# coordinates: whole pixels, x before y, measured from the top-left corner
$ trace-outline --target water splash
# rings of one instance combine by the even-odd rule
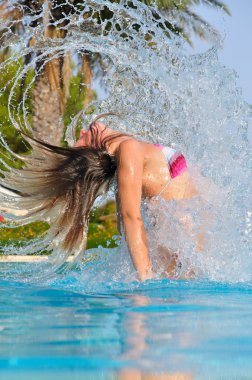
[[[44,7],[28,11],[17,1],[12,1],[6,11],[6,21],[2,21],[0,32],[2,55],[8,50],[7,56],[0,64],[0,75],[8,78],[0,90],[0,97],[4,98],[7,91],[8,124],[18,130],[31,131],[34,127],[32,96],[38,78],[54,59],[65,63],[71,56],[72,78],[79,69],[79,59],[88,53],[97,57],[95,69],[102,83],[101,90],[87,107],[81,123],[88,124],[96,114],[109,111],[120,112],[122,118],[109,118],[105,121],[118,129],[132,133],[141,138],[172,145],[182,150],[188,159],[192,175],[203,196],[190,201],[166,203],[162,200],[143,205],[143,212],[149,235],[150,250],[154,260],[157,244],[166,245],[179,253],[184,274],[193,270],[196,276],[223,281],[252,281],[252,240],[251,223],[252,193],[251,189],[252,157],[247,138],[247,122],[251,114],[251,108],[243,99],[237,84],[237,74],[218,62],[218,49],[214,47],[202,54],[190,56],[184,48],[182,38],[171,33],[162,14],[137,1],[115,3],[93,0],[80,6],[66,1],[66,12],[57,22],[59,33],[55,35],[48,35],[51,17],[56,11],[44,3]],[[26,266],[25,271],[13,266],[3,271],[6,277],[39,280],[54,276],[54,271],[61,272],[66,266],[67,257],[60,247],[60,241],[51,241],[49,233],[20,247],[8,247],[8,253],[16,254],[41,253],[49,249],[51,253],[49,260],[32,266]],[[103,282],[114,272],[114,282],[127,278],[131,282],[135,277],[125,245],[121,244],[118,255],[114,251],[100,252],[94,263],[84,266],[80,276],[84,283],[97,281],[97,272]],[[6,142],[3,119],[1,124],[1,185],[5,185],[6,170],[18,176],[22,175],[18,168],[25,160],[25,156],[15,154]],[[0,202],[2,213],[6,216],[14,215],[13,227],[25,223],[25,208],[21,206],[20,197],[1,186]],[[206,242],[204,253],[195,253],[195,237],[204,225]],[[75,111],[66,134],[66,139],[70,144],[74,141],[73,129],[79,110]],[[23,10],[25,27],[24,33],[18,33],[14,26],[20,22]],[[20,12],[20,18],[11,24],[7,20],[11,11]],[[190,231],[183,229],[184,218],[190,219]],[[105,10],[111,17],[107,20],[101,15]],[[21,90],[23,99],[18,99]],[[57,127],[63,122],[59,118]],[[79,250],[75,256],[82,255]]]

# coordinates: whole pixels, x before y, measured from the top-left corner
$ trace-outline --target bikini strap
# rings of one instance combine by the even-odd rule
[[[168,181],[169,182],[167,182],[161,191],[158,195],[158,196],[162,195],[162,194],[166,189],[170,183],[172,179],[170,177]]]

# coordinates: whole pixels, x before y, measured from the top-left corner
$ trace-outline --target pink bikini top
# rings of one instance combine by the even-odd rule
[[[186,160],[182,153],[179,152],[170,147],[161,145],[162,144],[154,144],[157,148],[161,149],[167,161],[171,178],[174,178],[181,174],[187,170],[187,165]]]

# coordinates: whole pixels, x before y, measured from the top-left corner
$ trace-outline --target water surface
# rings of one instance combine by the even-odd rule
[[[85,293],[85,288],[81,291],[72,285],[71,290],[67,290],[67,283],[71,283],[72,279],[70,275],[64,281],[64,286],[59,283],[49,287],[38,287],[0,280],[0,326],[1,334],[0,357],[1,379],[22,379],[37,378],[49,379],[56,377],[78,379],[139,379],[140,374],[155,374],[160,379],[177,379],[179,374],[186,379],[250,379],[252,375],[252,328],[251,324],[252,302],[252,290],[250,284],[239,284],[233,285],[207,282],[181,281],[171,281],[167,280],[145,283],[118,284],[109,290],[104,283],[104,293]]]

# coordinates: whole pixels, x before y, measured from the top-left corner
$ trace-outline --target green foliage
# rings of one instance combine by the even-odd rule
[[[112,247],[116,246],[116,242],[112,237],[118,234],[116,216],[116,207],[114,202],[109,202],[100,208],[96,208],[92,211],[90,219],[87,248],[94,248],[100,245],[106,247]],[[39,238],[42,234],[48,230],[49,226],[47,223],[39,221],[21,227],[13,228],[4,227],[0,228],[0,252],[4,252],[8,249],[8,245],[13,245],[17,247],[24,245],[28,241],[35,238]]]
[[[0,252],[4,252],[8,245],[13,245],[18,247],[23,245],[26,241],[32,239],[37,238],[46,231],[49,227],[47,223],[42,222],[38,221],[33,223],[15,228],[10,228],[6,227],[0,228]]]
[[[88,241],[87,248],[92,248],[97,247],[100,245],[110,247],[116,246],[116,242],[112,237],[118,234],[117,225],[116,207],[115,202],[107,202],[103,207],[93,209],[90,216],[89,232],[88,237]]]
[[[85,87],[82,83],[82,74],[80,70],[76,75],[71,77],[70,84],[70,88],[69,90],[70,94],[67,100],[66,106],[65,107],[63,119],[65,127],[69,125],[70,124],[72,119],[77,113],[83,109],[83,106],[87,91],[86,86]],[[90,107],[87,111],[88,113],[92,113],[94,108]],[[95,100],[96,96],[95,91],[93,99]],[[79,129],[82,128],[80,124]]]
[[[0,72],[0,129],[1,133],[7,142],[11,150],[18,153],[24,153],[28,151],[27,145],[24,142],[23,138],[11,122],[8,107],[9,97],[14,83],[14,79],[19,71],[23,69],[23,62],[21,59],[16,61],[12,61],[3,68]],[[34,73],[30,71],[23,80],[23,84],[21,78],[15,86],[13,93],[11,104],[10,103],[12,117],[17,121],[19,125],[23,125],[23,110],[19,105],[21,104],[24,87],[32,80]],[[32,89],[30,87],[25,105],[25,108],[28,116],[28,120],[31,119],[31,108],[32,110],[31,93]]]
[[[14,78],[17,76],[18,72],[24,68],[22,60],[13,61],[0,71],[0,132],[13,152],[22,154],[29,152],[29,147],[18,130],[14,127],[10,118],[8,107],[9,96],[13,85]],[[12,117],[18,121],[19,125],[24,126],[24,120],[23,111],[20,105],[22,101],[23,92],[29,86],[29,88],[25,103],[26,115],[28,121],[32,126],[32,92],[33,86],[28,85],[34,80],[34,71],[29,71],[26,76],[19,80],[15,87],[14,92],[12,97],[11,108]],[[69,125],[72,119],[77,113],[83,109],[83,105],[86,95],[86,87],[82,83],[82,74],[80,69],[75,76],[74,74],[70,80],[70,94],[67,100],[66,106],[64,111],[63,120],[65,126]],[[0,145],[0,158],[3,158],[11,167],[20,168],[22,164],[17,160]],[[91,112],[94,110],[90,107],[87,112]],[[96,98],[96,94],[94,92],[94,99]]]
[[[24,119],[23,110],[20,106],[22,98],[24,87],[28,85],[35,74],[31,71],[16,83],[15,87],[13,87],[16,76],[24,67],[22,59],[11,62],[1,69],[0,74],[0,133],[12,151],[16,153],[21,153],[25,154],[29,151],[29,147],[18,130],[14,127],[10,117],[10,110],[11,115],[20,126],[23,125]],[[3,159],[11,168],[22,168],[22,162],[14,157],[11,153],[0,144],[0,159]],[[29,121],[31,118],[31,110],[32,106],[31,101],[31,88],[29,88],[26,101],[24,105],[27,115]],[[5,170],[4,165],[0,163],[0,169]],[[10,103],[10,95],[11,89],[13,92]]]

